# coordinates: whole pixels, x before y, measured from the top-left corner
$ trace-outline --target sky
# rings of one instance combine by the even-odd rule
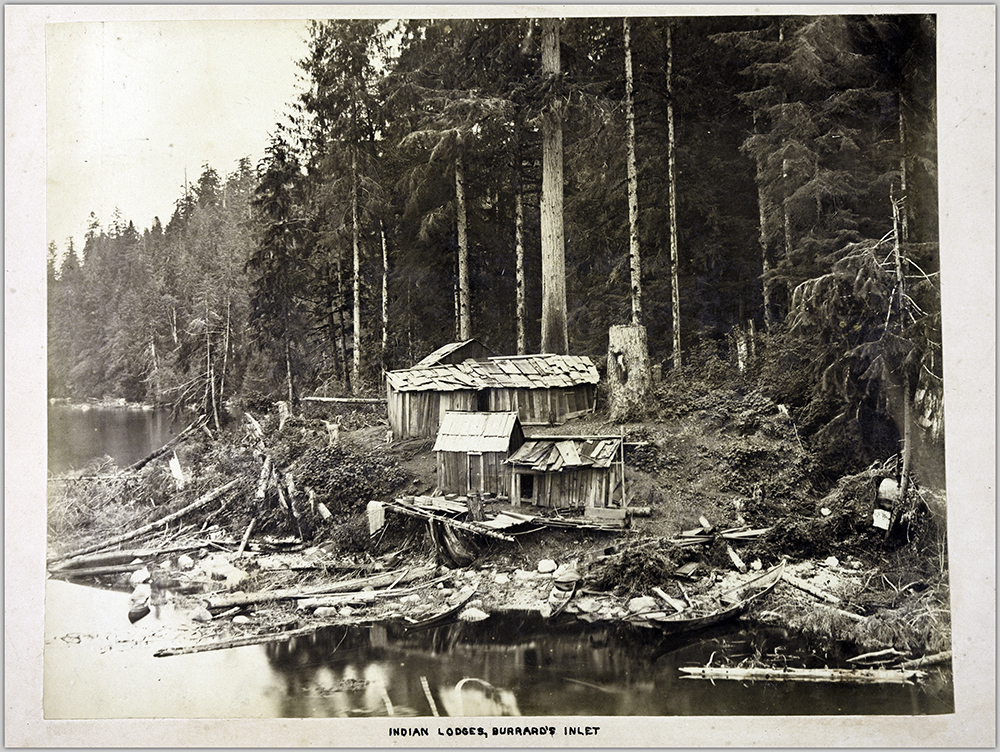
[[[64,252],[70,235],[80,250],[91,212],[108,228],[117,207],[125,221],[133,221],[140,231],[151,226],[155,216],[166,226],[186,180],[194,184],[207,163],[223,177],[235,170],[239,159],[247,155],[256,167],[277,122],[287,122],[286,114],[299,91],[297,61],[306,55],[307,20],[276,20],[178,21],[117,21],[54,23],[46,27],[47,201],[46,238]]]

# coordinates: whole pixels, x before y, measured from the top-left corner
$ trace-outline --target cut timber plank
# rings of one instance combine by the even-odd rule
[[[658,587],[653,587],[652,591],[658,596],[672,607],[679,613],[684,611],[686,608],[686,604],[682,601],[668,595],[665,591]]]
[[[726,550],[729,557],[738,570],[742,573],[747,573],[747,566],[742,559],[728,543],[726,546]]]

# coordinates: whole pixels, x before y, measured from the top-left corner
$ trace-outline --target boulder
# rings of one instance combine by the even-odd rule
[[[466,608],[458,616],[459,620],[466,622],[478,622],[487,619],[489,615],[483,611],[477,608]]]
[[[557,566],[556,562],[550,559],[543,559],[538,562],[537,571],[542,574],[547,574],[555,572],[557,570]]]
[[[150,573],[147,567],[144,567],[132,573],[129,579],[129,584],[133,587],[139,584],[145,583],[150,580]]]
[[[640,596],[629,600],[627,605],[629,612],[634,613],[645,611],[649,611],[658,610],[660,607],[655,599],[649,596]]]
[[[205,622],[213,620],[212,614],[203,606],[199,606],[192,611],[191,616],[191,620],[198,622]]]

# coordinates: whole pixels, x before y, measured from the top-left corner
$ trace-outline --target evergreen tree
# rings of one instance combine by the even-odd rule
[[[259,170],[259,180],[252,203],[256,229],[257,241],[248,261],[251,289],[251,307],[249,323],[257,338],[258,346],[270,354],[282,381],[284,397],[294,405],[298,398],[297,382],[305,377],[305,333],[306,325],[302,291],[307,289],[313,279],[308,261],[310,241],[307,219],[302,215],[300,195],[300,166],[288,146],[277,136],[273,136]]]

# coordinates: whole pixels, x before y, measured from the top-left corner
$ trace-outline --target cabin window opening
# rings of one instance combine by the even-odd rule
[[[489,412],[490,408],[489,389],[479,389],[476,394],[476,410],[479,412]]]

